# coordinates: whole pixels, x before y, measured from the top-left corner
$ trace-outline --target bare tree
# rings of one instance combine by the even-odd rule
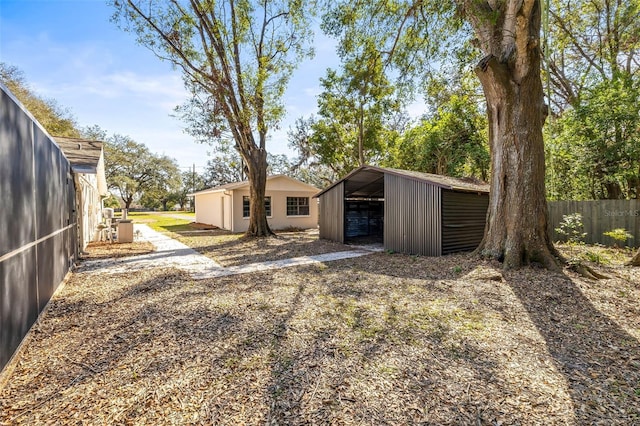
[[[274,1],[146,0],[114,0],[116,11],[114,18],[126,28],[137,33],[139,43],[148,47],[159,57],[170,61],[181,69],[186,84],[195,95],[187,109],[197,114],[186,114],[192,132],[210,141],[230,139],[243,159],[250,184],[250,221],[246,235],[263,236],[271,234],[266,218],[264,202],[267,168],[267,152],[266,145],[268,132],[281,118],[284,110],[279,100],[295,66],[300,59],[311,52],[307,45],[311,38],[306,14],[314,9],[300,1]]]

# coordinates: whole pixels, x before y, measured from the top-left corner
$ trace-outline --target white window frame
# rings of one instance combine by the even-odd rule
[[[267,198],[269,201],[269,212],[267,212],[267,218],[273,218],[272,214],[273,210],[272,205],[272,197],[270,196],[265,196],[265,210],[266,208],[266,204]],[[244,214],[245,210],[245,198],[250,204],[250,197],[248,196],[243,196],[242,201],[242,218],[246,220],[247,220],[251,217],[249,216],[245,216]],[[250,206],[249,208],[249,214],[250,216]]]
[[[311,208],[310,201],[310,197],[293,197],[287,196],[286,199],[286,216],[289,217],[295,218],[296,217],[310,217]],[[296,204],[295,206],[299,212],[301,206],[299,203],[300,199],[306,199],[306,206],[308,210],[308,214],[289,214],[289,200],[291,199],[296,199]]]

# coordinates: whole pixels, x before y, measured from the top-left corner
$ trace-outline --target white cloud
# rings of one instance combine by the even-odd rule
[[[163,109],[170,110],[177,104],[184,102],[188,95],[179,76],[170,74],[158,75],[150,75],[126,71],[121,71],[113,73],[85,75],[81,80],[75,81],[71,80],[55,84],[47,83],[37,83],[35,89],[46,96],[57,98],[71,94],[75,97],[90,96],[106,99],[121,99],[131,102],[132,98],[155,106],[162,105]]]

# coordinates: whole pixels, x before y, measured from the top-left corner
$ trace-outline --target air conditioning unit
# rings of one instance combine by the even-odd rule
[[[114,215],[114,209],[112,208],[104,208],[102,212],[103,218],[108,219],[113,219]]]

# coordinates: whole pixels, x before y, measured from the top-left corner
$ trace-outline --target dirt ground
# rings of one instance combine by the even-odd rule
[[[319,240],[317,230],[297,231],[286,232],[278,231],[276,236],[268,238],[247,238],[240,234],[233,234],[228,231],[218,229],[203,231],[179,231],[175,233],[178,240],[225,267],[243,265],[259,262],[285,259],[304,256],[309,256],[354,249],[342,244],[326,240]]]
[[[24,344],[0,393],[0,424],[237,424],[496,425],[640,425],[640,269],[620,266],[622,255],[599,249],[602,254],[588,255],[610,279],[589,281],[570,272],[558,273],[534,268],[505,272],[468,254],[431,258],[382,253],[331,263],[197,281],[175,270],[159,269],[101,277],[84,273],[81,267],[57,295]]]

